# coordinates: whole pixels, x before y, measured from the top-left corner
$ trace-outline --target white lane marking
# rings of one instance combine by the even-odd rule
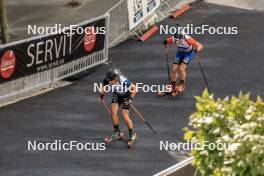
[[[194,159],[194,157],[190,157],[186,159],[166,169],[152,176],[165,176],[170,174],[182,168],[191,163]]]

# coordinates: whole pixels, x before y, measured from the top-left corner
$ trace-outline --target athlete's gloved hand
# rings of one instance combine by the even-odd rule
[[[195,48],[193,49],[195,53],[198,53],[198,50]]]
[[[165,45],[167,45],[167,40],[164,40],[163,43]]]
[[[102,93],[100,93],[99,98],[100,101],[102,101],[104,97],[104,94]]]

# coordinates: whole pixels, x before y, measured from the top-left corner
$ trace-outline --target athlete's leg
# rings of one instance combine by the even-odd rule
[[[124,98],[123,103],[123,108],[122,113],[124,120],[127,125],[129,133],[130,139],[131,140],[133,141],[136,140],[136,134],[134,130],[133,123],[129,115],[129,113],[130,103],[129,98]]]
[[[112,110],[112,120],[115,131],[115,132],[119,132],[120,131],[119,128],[119,124],[118,111],[120,103],[120,99],[118,95],[114,93],[113,96],[111,108]]]
[[[174,82],[176,82],[179,68],[179,65],[177,64],[173,64],[171,74],[171,80],[172,84]]]
[[[186,69],[187,65],[185,63],[181,63],[180,68],[181,79],[179,83],[176,88],[176,92],[181,93],[184,91],[185,87],[186,73]]]
[[[171,83],[174,84],[176,83],[178,74],[179,66],[181,63],[184,56],[183,54],[179,53],[177,53],[175,58],[173,59],[173,63],[171,75]]]
[[[127,125],[129,133],[129,141],[135,141],[137,137],[136,133],[133,127],[133,123],[129,115],[129,109],[123,109],[122,113],[124,120]]]
[[[195,55],[195,53],[193,50],[192,52],[185,54],[184,53],[184,57],[181,64],[180,65],[181,82],[185,82],[186,78],[186,70],[187,66],[192,60]]]
[[[173,95],[176,89],[176,83],[178,75],[179,68],[183,59],[184,55],[183,54],[178,52],[176,55],[176,56],[173,61],[172,71],[171,76],[171,91]]]
[[[124,119],[125,123],[126,123],[129,130],[132,129],[133,129],[133,123],[129,115],[129,109],[123,109],[122,111],[122,115]]]
[[[187,65],[184,63],[183,63],[179,66],[180,68],[180,73],[181,81],[184,81],[185,83],[186,77],[186,69]]]

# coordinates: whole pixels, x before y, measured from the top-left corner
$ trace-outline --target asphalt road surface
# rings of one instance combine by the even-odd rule
[[[264,3],[263,1],[255,0],[246,0],[248,1],[242,0],[205,0],[206,2],[213,3],[217,4],[222,5],[230,6],[244,9],[257,10],[264,10]]]
[[[114,5],[120,1],[118,0],[74,0],[74,2],[80,3],[80,5],[73,7],[67,5],[71,0],[40,0],[10,0],[6,1],[7,7],[7,14],[9,26],[9,32],[16,36],[12,40],[17,40],[31,37],[36,35],[28,32],[28,25],[35,25],[38,27],[43,27],[48,26],[52,27],[56,24],[60,24],[64,27],[67,27],[72,24],[76,24],[103,14]]]
[[[186,154],[178,151],[172,152],[160,151],[160,141],[178,142],[182,140],[182,128],[188,125],[188,117],[195,109],[195,101],[193,97],[200,94],[205,87],[197,62],[193,61],[188,68],[188,76],[186,93],[176,98],[166,97],[158,97],[151,93],[139,93],[134,100],[135,105],[149,121],[159,134],[155,135],[131,112],[138,135],[138,141],[134,149],[128,150],[123,142],[115,143],[105,151],[27,151],[27,140],[34,140],[48,142],[58,139],[65,141],[74,140],[81,142],[102,142],[105,136],[112,133],[112,127],[110,119],[97,99],[98,94],[93,92],[93,83],[102,80],[109,65],[103,65],[95,69],[92,73],[69,86],[57,89],[41,95],[4,107],[0,108],[0,170],[1,176],[34,176],[62,176],[88,176],[98,175],[111,176],[136,175],[144,176],[156,173],[182,160]],[[196,25],[208,24],[214,26],[237,26],[239,30],[239,35],[195,35],[194,37],[204,44],[205,48],[200,54],[200,58],[211,89],[216,97],[223,97],[250,91],[253,98],[257,95],[264,97],[263,87],[264,83],[263,34],[263,24],[264,12],[245,10],[208,4],[203,5],[192,9],[176,20],[166,19],[161,24],[165,25],[179,23],[183,25],[188,23]],[[110,50],[110,56],[115,66],[119,68],[130,80],[147,84],[165,84],[167,79],[166,64],[164,56],[164,48],[161,43],[166,36],[157,33],[144,43],[133,40],[129,40]],[[174,56],[175,49],[172,45],[169,49],[170,58]],[[121,128],[127,133],[126,126],[122,123]],[[106,97],[106,101],[110,104],[110,95]]]

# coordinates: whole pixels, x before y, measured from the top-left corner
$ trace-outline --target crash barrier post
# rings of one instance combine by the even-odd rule
[[[188,4],[183,5],[179,10],[177,10],[170,15],[172,16],[170,17],[175,18],[181,15],[186,11],[190,9],[190,5]]]
[[[104,62],[108,59],[108,46],[107,42],[108,34],[108,27],[109,15],[103,15],[76,25],[86,31],[81,34],[74,33],[70,34],[61,33],[59,34],[50,34],[34,37],[0,46],[1,67],[0,68],[0,102],[3,103],[15,100],[22,95],[32,90],[40,87],[49,86],[49,84],[73,75]]]
[[[146,32],[141,36],[138,38],[142,41],[145,41],[146,40],[152,35],[159,30],[159,29],[157,25],[152,26],[147,32]]]
[[[191,3],[198,1],[196,0],[167,0],[163,2],[160,7],[157,13],[158,17],[159,15],[159,20],[161,20],[169,16],[171,16],[171,14],[177,10],[181,9],[184,5]],[[203,0],[198,0],[200,1],[201,1]]]

